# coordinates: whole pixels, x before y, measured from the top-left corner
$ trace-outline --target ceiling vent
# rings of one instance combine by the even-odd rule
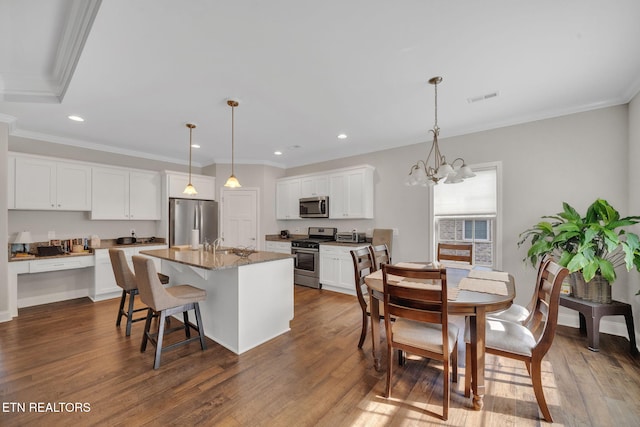
[[[468,103],[473,103],[486,100],[497,97],[499,95],[499,91],[494,91],[496,92],[489,93],[484,95],[473,97],[467,99]]]

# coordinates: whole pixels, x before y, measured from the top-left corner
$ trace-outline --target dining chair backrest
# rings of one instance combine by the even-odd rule
[[[391,259],[390,252],[388,246],[384,244],[374,246],[372,245],[368,248],[371,253],[373,259],[375,271],[376,270],[380,269],[382,264],[391,264]]]
[[[536,300],[531,314],[524,324],[531,332],[537,340],[535,352],[542,355],[546,354],[552,343],[556,331],[559,307],[559,300],[562,283],[568,274],[567,268],[563,267],[551,260],[547,260],[541,273],[538,278],[538,285],[536,295]]]
[[[368,293],[364,278],[368,275],[375,271],[375,265],[369,248],[363,248],[350,251],[353,262],[354,270],[354,280],[357,298],[363,310],[366,311],[367,307],[367,300],[365,299],[368,295]]]
[[[543,273],[544,273],[549,262],[553,261],[553,257],[549,255],[545,255],[539,262],[537,271],[536,280],[532,297],[526,307],[526,309],[529,313],[528,317],[521,324],[528,325],[536,330],[538,325],[531,324],[535,313],[535,309],[536,303],[538,299],[538,291],[541,281]],[[540,321],[540,316],[536,318]]]
[[[384,307],[385,312],[393,316],[434,324],[441,324],[443,329],[443,343],[446,349],[447,333],[447,280],[445,268],[435,269],[416,269],[393,266],[387,264],[382,267],[383,277]],[[417,283],[423,282],[432,283],[432,287],[425,287],[415,286]],[[398,282],[392,280],[391,276],[403,277],[402,281]]]
[[[451,261],[464,262],[469,264],[473,264],[473,244],[460,244],[438,243],[437,250],[437,261]]]

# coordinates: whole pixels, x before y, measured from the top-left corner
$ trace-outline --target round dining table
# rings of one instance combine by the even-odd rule
[[[447,306],[448,315],[461,315],[469,318],[471,357],[471,367],[465,367],[467,376],[470,368],[471,372],[471,390],[473,394],[473,407],[477,410],[482,409],[485,390],[485,332],[486,314],[491,312],[504,310],[510,307],[515,297],[515,284],[513,276],[509,274],[506,284],[507,291],[505,295],[458,289],[455,300],[449,300]],[[371,322],[372,328],[372,350],[375,370],[380,370],[380,322],[372,319],[379,319],[380,309],[380,304],[383,300],[383,293],[382,270],[378,270],[365,277],[365,282],[369,290]],[[470,269],[490,270],[488,267],[462,266],[446,266],[448,289],[457,288],[461,280],[469,275]],[[429,262],[414,263],[425,267],[429,266]]]

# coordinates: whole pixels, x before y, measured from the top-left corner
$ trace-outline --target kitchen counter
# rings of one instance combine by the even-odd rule
[[[229,249],[225,249],[215,254],[201,250],[196,250],[156,249],[158,250],[140,251],[142,255],[154,256],[163,260],[171,261],[190,266],[211,270],[218,270],[230,268],[235,268],[241,265],[247,265],[274,261],[293,257],[292,255],[272,252],[256,252],[250,255],[246,259],[232,253],[224,253],[229,251]]]
[[[371,244],[371,243],[368,239],[367,241],[358,243],[344,242],[333,241],[320,243],[322,244],[320,245],[333,246],[340,246],[357,247],[366,246]]]
[[[139,251],[143,255],[161,259],[161,272],[170,277],[169,287],[176,284],[189,284],[207,291],[206,300],[199,303],[205,335],[236,354],[241,354],[290,330],[290,323],[294,315],[294,294],[293,271],[294,260],[292,255],[272,252],[255,252],[245,259],[230,253],[211,253],[200,250],[178,249],[147,250]]]

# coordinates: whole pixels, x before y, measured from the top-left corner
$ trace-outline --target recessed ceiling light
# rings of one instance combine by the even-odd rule
[[[71,120],[79,122],[83,122],[85,120],[81,117],[76,115],[70,115],[67,117]]]
[[[191,147],[196,148],[200,148],[202,147],[198,144],[191,144]]]
[[[346,139],[347,137],[347,135],[343,133],[340,134],[336,137],[339,139]]]
[[[279,156],[283,154],[281,151],[275,151],[274,154],[275,155]]]

